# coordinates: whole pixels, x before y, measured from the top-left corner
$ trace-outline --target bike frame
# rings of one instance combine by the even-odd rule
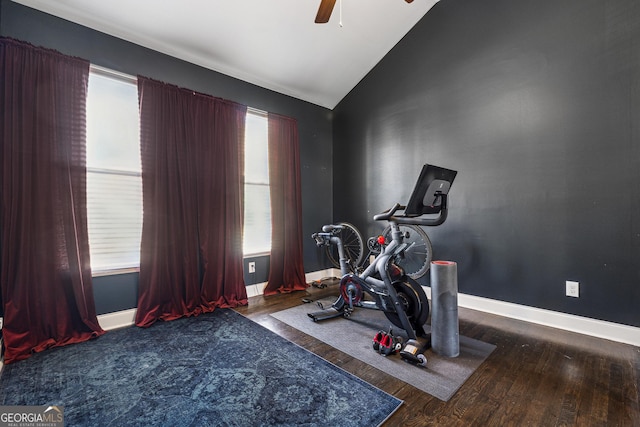
[[[359,307],[380,310],[396,314],[410,339],[417,339],[416,331],[404,309],[396,291],[389,271],[394,259],[403,254],[410,246],[403,242],[404,237],[398,226],[399,223],[422,225],[440,225],[446,218],[446,194],[438,194],[442,201],[443,208],[438,218],[434,219],[424,219],[410,218],[393,215],[399,210],[405,210],[404,206],[397,204],[387,212],[374,216],[374,220],[387,220],[391,227],[392,241],[381,249],[381,252],[367,268],[360,274],[351,273],[349,266],[350,261],[346,256],[341,239],[332,233],[338,226],[327,225],[323,227],[323,233],[318,233],[313,236],[320,245],[326,242],[337,246],[342,276],[340,284],[341,289],[353,282],[374,299],[374,301],[354,301],[353,295],[349,294],[346,300],[342,294],[331,307],[339,314],[349,316],[354,307]],[[401,278],[404,282],[410,279],[404,274]],[[417,333],[424,334],[422,330],[418,329]],[[372,277],[377,273],[380,278]],[[416,328],[422,328],[418,324]],[[309,317],[314,317],[311,313]]]
[[[401,302],[395,289],[389,273],[389,267],[395,257],[399,255],[407,249],[407,245],[403,243],[403,236],[395,222],[390,222],[392,229],[392,241],[387,245],[375,259],[360,275],[348,274],[344,275],[341,281],[341,285],[346,282],[354,281],[362,287],[364,291],[373,297],[375,301],[360,301],[358,305],[360,307],[395,312],[398,316],[402,324],[410,339],[416,339],[416,333],[404,309],[401,308]],[[349,306],[344,308],[352,311],[353,307],[352,301],[344,301]],[[381,280],[372,276],[377,272]],[[389,301],[393,307],[388,307]]]

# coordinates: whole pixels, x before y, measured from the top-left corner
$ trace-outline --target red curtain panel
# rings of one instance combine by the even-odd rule
[[[301,183],[298,126],[295,119],[270,113],[268,117],[269,171],[272,218],[272,246],[271,250],[269,279],[263,294],[270,295],[278,293],[286,293],[298,290],[305,290],[308,286],[305,279],[303,261],[301,191]]]
[[[135,324],[146,327],[158,320],[168,320],[212,311],[217,307],[231,307],[248,304],[243,276],[242,253],[243,195],[243,155],[246,107],[227,101],[142,77],[138,77],[140,111],[143,197],[143,222],[138,305]]]
[[[2,202],[0,214],[0,282],[4,320],[2,332],[5,345],[5,363],[25,359],[31,354],[51,347],[84,341],[105,333],[98,324],[93,297],[87,226],[86,191],[86,102],[89,68],[89,62],[13,40],[0,37],[0,99],[2,103],[0,122],[1,175],[0,180]]]

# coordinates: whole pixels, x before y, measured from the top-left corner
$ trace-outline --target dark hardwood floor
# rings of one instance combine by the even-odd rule
[[[235,309],[244,315],[405,402],[384,426],[640,426],[640,348],[480,312],[463,308],[459,308],[460,334],[496,345],[496,349],[448,402],[443,402],[273,318],[269,314],[300,304],[302,298],[318,299],[338,292],[334,285],[324,289],[312,288],[290,294],[267,297],[259,296],[250,298],[249,305]]]

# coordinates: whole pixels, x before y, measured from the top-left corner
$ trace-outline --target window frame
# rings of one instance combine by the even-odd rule
[[[251,107],[247,108],[246,116],[254,115],[265,119],[266,128],[267,158],[267,182],[261,181],[247,181],[245,172],[243,170],[244,182],[244,191],[246,196],[246,191],[247,185],[254,186],[262,186],[268,188],[269,200],[269,219],[268,223],[269,237],[269,249],[260,250],[252,252],[251,251],[245,252],[244,241],[244,233],[246,230],[246,215],[244,215],[243,232],[243,258],[251,258],[265,256],[269,256],[271,253],[272,244],[271,225],[271,216],[272,210],[270,196],[270,190],[268,156],[269,145],[268,136],[268,112]],[[247,152],[247,148],[246,129],[245,131],[245,144],[244,151]],[[247,202],[245,198],[244,204],[246,210]],[[246,167],[246,153],[245,155],[245,171]]]
[[[90,75],[93,74],[121,82],[134,85],[137,93],[137,77],[90,63]],[[139,178],[141,186],[142,172],[125,169],[97,167],[93,167],[89,165],[89,159],[87,159],[86,167],[87,181],[89,178],[89,173],[120,176],[134,176]],[[91,269],[92,273],[92,277],[97,277],[123,274],[139,272],[140,268],[139,257],[138,264],[134,265],[118,267],[106,267],[96,268],[92,265]],[[87,184],[87,205],[89,202],[89,189]],[[138,152],[140,149],[140,141],[138,136]],[[87,134],[87,149],[89,144],[89,139]],[[142,211],[141,213],[141,229],[142,227]],[[87,224],[89,228],[89,221],[87,217]],[[86,95],[89,96],[89,91]]]
[[[137,77],[99,66],[94,64],[90,64],[90,74],[94,74],[119,81],[137,86]],[[142,180],[142,172],[122,169],[97,167],[93,167],[86,163],[87,178],[90,173],[99,174],[125,176],[135,176]],[[96,277],[139,272],[140,267],[138,259],[138,264],[134,266],[112,267],[99,268],[95,270],[92,265],[92,276]],[[272,240],[271,231],[271,219],[269,215],[269,220],[267,225],[269,228],[269,249],[263,250],[245,252],[244,241],[244,234],[243,237],[243,258],[250,258],[271,255],[271,249]],[[267,153],[268,151],[268,112],[251,107],[247,107],[246,116],[253,115],[264,118],[266,123],[266,131]],[[246,194],[246,186],[262,186],[270,189],[270,184],[268,181],[268,163],[267,165],[267,182],[261,181],[250,181],[246,180],[246,174],[243,169],[243,176],[245,177],[243,190]],[[243,224],[243,235],[246,228],[246,215]],[[246,153],[247,146],[246,132],[244,144]],[[269,204],[269,210],[270,216],[272,211],[270,201]],[[89,193],[89,189],[87,185],[87,193]],[[269,196],[270,199],[270,190],[268,190]],[[248,204],[245,199],[245,206]],[[89,141],[87,137],[87,145]]]

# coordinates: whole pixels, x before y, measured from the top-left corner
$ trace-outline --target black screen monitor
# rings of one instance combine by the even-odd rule
[[[420,175],[404,212],[406,216],[418,216],[426,214],[438,214],[441,210],[441,198],[436,194],[447,194],[458,172],[452,170],[436,166],[425,164],[422,169]]]

